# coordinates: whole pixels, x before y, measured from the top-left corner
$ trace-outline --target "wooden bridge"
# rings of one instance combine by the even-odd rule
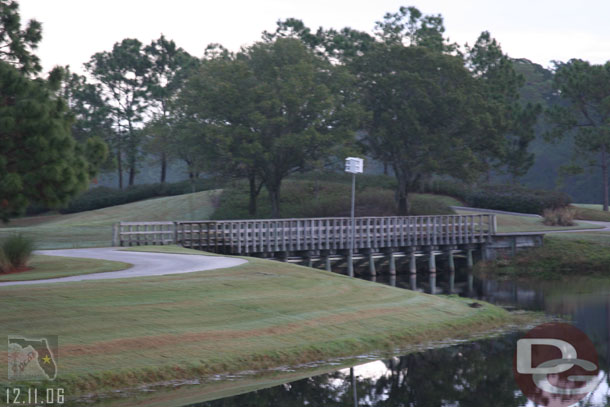
[[[472,253],[477,250],[483,258],[494,257],[493,247],[498,247],[516,251],[517,246],[535,246],[542,242],[541,236],[501,235],[497,233],[495,214],[414,216],[406,217],[356,217],[353,225],[354,233],[353,252],[351,248],[352,225],[350,218],[319,218],[191,221],[157,222],[121,222],[115,225],[113,245],[118,246],[178,244],[186,247],[215,253],[264,257],[294,262],[304,262],[309,265],[317,261],[324,261],[328,270],[332,262],[347,262],[348,269],[352,274],[354,261],[368,260],[371,274],[375,274],[375,260],[382,258],[387,261],[390,273],[396,273],[395,258],[408,257],[410,262],[409,269],[415,273],[417,257],[427,257],[429,271],[436,271],[435,256],[446,255],[450,270],[454,268],[453,254],[465,254],[468,265],[472,265]]]

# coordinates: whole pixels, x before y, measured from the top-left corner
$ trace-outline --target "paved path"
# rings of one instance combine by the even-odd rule
[[[226,257],[201,255],[122,251],[115,248],[92,248],[87,249],[46,250],[34,252],[35,254],[70,257],[99,259],[117,261],[131,264],[134,266],[125,270],[81,275],[41,280],[2,282],[0,286],[83,281],[165,275],[195,272],[221,268],[233,267],[247,262],[246,260]]]

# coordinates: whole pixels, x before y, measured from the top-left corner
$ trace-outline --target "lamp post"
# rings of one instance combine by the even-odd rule
[[[353,257],[355,238],[355,189],[356,173],[363,173],[363,158],[347,157],[345,163],[345,171],[352,174],[352,183],[351,206],[351,226],[350,241],[348,253],[348,274],[351,278],[354,276],[353,265]]]

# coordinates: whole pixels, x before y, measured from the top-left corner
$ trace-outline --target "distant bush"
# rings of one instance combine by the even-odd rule
[[[351,208],[351,183],[332,180],[310,180],[302,177],[285,181],[282,185],[280,204],[281,216],[285,218],[316,217],[345,217],[350,216]],[[355,212],[356,216],[393,216],[397,214],[397,208],[394,196],[394,189],[370,185],[361,188],[357,188]],[[248,211],[248,187],[245,182],[239,182],[229,187],[225,188],[212,219],[245,219],[250,218]],[[411,215],[454,214],[443,197],[415,194],[410,195]],[[269,218],[271,213],[267,191],[263,188],[258,199],[258,209],[256,218]]]
[[[218,180],[214,179],[196,179],[193,183],[186,181],[175,183],[153,184],[137,185],[121,190],[102,186],[91,189],[83,193],[71,201],[68,206],[60,210],[61,213],[73,213],[97,209],[134,202],[157,197],[172,196],[212,189],[218,187]]]
[[[12,235],[4,240],[0,245],[0,272],[6,272],[26,266],[34,248],[34,244],[32,239],[21,235]]]
[[[484,185],[474,188],[462,183],[454,181],[435,181],[425,186],[424,191],[452,196],[463,201],[466,205],[474,207],[525,213],[543,214],[545,209],[553,209],[564,208],[570,204],[570,199],[568,195],[562,192],[554,191],[531,189],[516,185]]]
[[[549,209],[545,209],[543,213],[543,224],[550,226],[573,226],[576,213],[575,209],[571,207],[563,207],[565,208]]]

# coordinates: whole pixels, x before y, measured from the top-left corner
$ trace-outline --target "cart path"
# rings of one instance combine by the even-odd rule
[[[116,261],[132,264],[133,266],[124,270],[81,275],[39,280],[1,282],[0,286],[40,284],[98,280],[155,276],[186,273],[238,266],[247,262],[247,260],[227,257],[190,254],[179,254],[144,252],[122,251],[116,248],[90,248],[84,249],[47,250],[36,251],[35,254],[55,256],[98,259]]]

